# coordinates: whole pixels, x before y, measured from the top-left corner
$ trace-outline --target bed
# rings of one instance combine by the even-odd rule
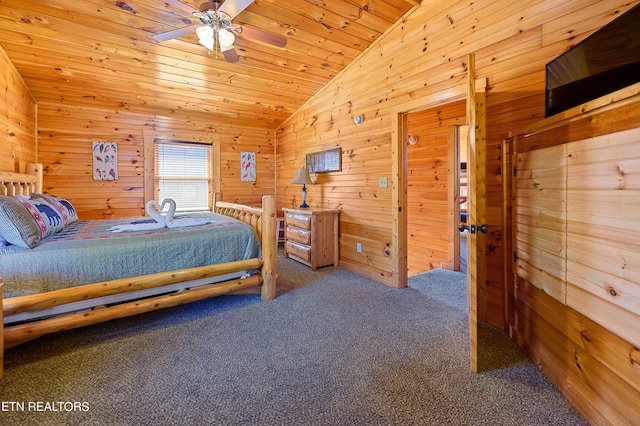
[[[223,202],[220,194],[215,194],[213,213],[194,214],[179,218],[197,222],[199,226],[190,226],[189,221],[175,228],[146,229],[149,218],[96,221],[71,220],[74,208],[62,204],[67,200],[42,195],[42,164],[30,164],[27,173],[0,172],[0,195],[21,199],[44,200],[57,209],[68,223],[60,224],[47,215],[46,202],[44,209],[37,204],[43,218],[58,227],[49,235],[40,221],[40,240],[34,243],[21,233],[19,242],[11,244],[4,242],[0,247],[0,376],[1,378],[4,350],[49,333],[70,329],[231,293],[259,292],[263,300],[272,300],[276,293],[276,213],[274,196],[263,196],[260,208]],[[116,232],[128,226],[135,226],[125,232]],[[237,253],[232,254],[230,247],[235,247]],[[5,207],[0,213],[7,215]],[[34,280],[22,279],[26,275]],[[175,254],[184,250],[184,255]]]

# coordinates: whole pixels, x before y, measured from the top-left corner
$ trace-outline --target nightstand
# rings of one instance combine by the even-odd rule
[[[314,270],[320,267],[331,265],[338,266],[339,262],[339,209],[323,209],[319,208],[299,209],[283,208],[285,224],[285,236],[284,253],[286,258],[291,258],[309,266]]]

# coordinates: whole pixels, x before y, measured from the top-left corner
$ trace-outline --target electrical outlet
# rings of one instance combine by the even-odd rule
[[[358,253],[362,253],[362,245],[361,243],[357,243],[356,245],[356,249]]]
[[[379,179],[379,187],[382,188],[386,188],[388,184],[387,183],[387,179],[386,177],[382,177],[380,178]]]

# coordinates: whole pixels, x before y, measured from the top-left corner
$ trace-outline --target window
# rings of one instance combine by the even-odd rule
[[[213,181],[212,164],[212,144],[155,139],[155,169],[154,183],[155,199],[161,201],[166,198],[173,198],[176,202],[178,212],[211,210],[212,206]]]

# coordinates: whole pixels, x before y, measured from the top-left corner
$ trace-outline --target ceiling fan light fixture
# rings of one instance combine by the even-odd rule
[[[245,38],[251,39],[277,47],[284,48],[288,42],[285,37],[254,28],[244,28],[239,25],[234,25],[233,19],[256,0],[213,0],[201,4],[199,10],[179,0],[166,0],[167,4],[189,13],[200,20],[202,26],[193,25],[153,35],[155,41],[165,41],[181,37],[195,32],[198,38],[199,43],[205,47],[211,52],[223,52],[226,62],[236,62],[240,59],[234,47],[235,35],[240,34]]]
[[[212,38],[201,38],[203,39],[199,39],[199,43],[208,49],[208,50],[213,51],[215,50],[215,40]]]
[[[213,51],[215,50],[214,41],[214,39],[212,38],[210,39],[203,39],[199,40],[199,43],[208,49],[208,50]]]
[[[203,25],[205,26],[200,26],[196,27],[196,34],[198,38],[200,41],[204,40],[213,39],[214,32],[213,28],[207,25]]]
[[[220,45],[221,51],[227,50],[233,47],[233,43],[235,42],[235,38],[234,34],[230,31],[223,28],[218,31],[218,40]]]

